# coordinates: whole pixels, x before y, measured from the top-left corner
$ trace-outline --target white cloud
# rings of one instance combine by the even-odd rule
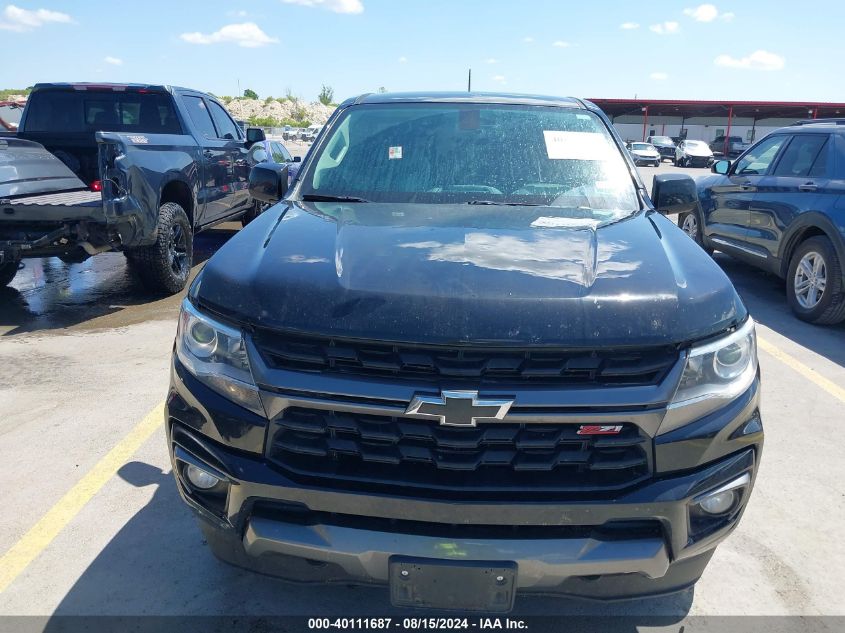
[[[242,18],[248,16],[248,12],[244,10],[229,10],[231,11],[227,11],[227,15],[231,17],[238,17]]]
[[[660,81],[668,79],[668,74],[663,72],[654,72],[649,75],[652,80],[656,80]]]
[[[532,43],[535,41],[533,37],[529,36],[527,36],[523,38],[523,42],[528,43]]]
[[[555,47],[563,48],[567,48],[571,46],[570,42],[560,40],[556,40],[552,45]]]
[[[492,58],[487,58],[485,61],[485,63],[490,64],[494,64],[498,63],[498,60],[495,58],[490,57]]]
[[[686,15],[691,17],[697,21],[704,22],[710,22],[716,19],[719,14],[718,9],[712,4],[702,4],[697,7],[684,9],[683,13]]]
[[[633,22],[626,22],[621,24],[619,28],[625,30],[632,30],[637,29],[641,26],[637,23]]]
[[[123,64],[123,60],[120,58],[115,57],[111,56],[106,56],[103,61],[110,65],[119,66]]]
[[[493,81],[500,84],[505,84],[506,80],[505,76],[501,75],[496,75],[492,77]]]
[[[720,19],[726,21],[732,21],[736,15],[732,12],[726,12],[720,15]]]
[[[402,56],[398,58],[398,62],[401,63],[407,63],[408,59],[406,58],[408,57]]]
[[[679,32],[679,23],[674,21],[665,21],[665,22],[652,25],[648,28],[652,31],[660,35],[667,34],[673,34]]]
[[[242,47],[254,48],[278,42],[278,39],[269,36],[253,22],[226,25],[216,32],[206,34],[198,32],[184,33],[180,35],[181,39],[189,43],[196,44],[235,43]]]
[[[18,32],[25,32],[42,26],[48,23],[73,23],[72,18],[68,14],[44,9],[30,10],[22,9],[14,5],[7,5],[0,15],[0,29]]]
[[[745,57],[741,58],[735,58],[725,54],[717,56],[714,61],[715,65],[723,67],[731,68],[752,70],[771,71],[781,70],[785,65],[785,59],[780,55],[763,50],[757,50]]]
[[[364,11],[363,3],[359,0],[282,0],[283,3],[290,4],[295,4],[308,7],[316,7],[326,9],[336,13],[349,14],[358,14]]]

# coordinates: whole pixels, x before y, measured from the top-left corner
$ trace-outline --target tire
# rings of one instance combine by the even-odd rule
[[[19,269],[19,262],[11,262],[0,265],[0,287],[4,287],[10,284],[16,275]]]
[[[792,310],[798,318],[804,321],[821,325],[835,324],[845,320],[845,280],[841,262],[830,239],[825,236],[814,236],[801,243],[791,257],[786,282],[787,299]]]
[[[697,244],[706,252],[711,256],[714,250],[706,246],[703,242],[700,214],[696,211],[679,214],[678,221],[678,226]]]
[[[193,231],[187,215],[181,206],[171,201],[162,205],[159,210],[157,241],[154,244],[127,250],[126,255],[132,264],[132,268],[145,286],[151,290],[174,294],[184,289],[190,275],[193,247]]]

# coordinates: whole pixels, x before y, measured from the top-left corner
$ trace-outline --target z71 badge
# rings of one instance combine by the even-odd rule
[[[619,434],[623,429],[623,425],[581,425],[576,435],[604,435]]]
[[[142,135],[128,135],[127,138],[132,142],[138,144],[146,144],[149,142],[147,137]]]

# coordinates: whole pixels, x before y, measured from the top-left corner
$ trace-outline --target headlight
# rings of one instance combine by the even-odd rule
[[[757,372],[757,360],[755,326],[751,317],[739,329],[713,342],[694,347],[688,352],[685,368],[678,387],[659,430],[660,434],[673,430],[705,415],[723,406],[742,393],[752,384]]]
[[[220,323],[197,311],[187,298],[182,304],[176,339],[176,350],[177,356],[186,369],[201,382],[218,393],[238,404],[262,416],[266,416],[251,371],[245,345],[241,331]]]

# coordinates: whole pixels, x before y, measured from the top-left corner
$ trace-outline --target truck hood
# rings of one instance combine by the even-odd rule
[[[702,157],[712,157],[713,153],[707,145],[702,147],[685,147],[683,150],[684,154],[689,156]]]
[[[555,345],[570,347],[674,345],[703,338],[745,319],[746,310],[728,278],[714,262],[670,221],[656,213],[641,213],[604,227],[586,224],[547,207],[483,207],[463,205],[358,204],[283,202],[260,216],[225,245],[209,260],[191,292],[192,299],[204,308],[244,324],[294,332],[402,342],[456,344],[476,342],[499,344]]]

